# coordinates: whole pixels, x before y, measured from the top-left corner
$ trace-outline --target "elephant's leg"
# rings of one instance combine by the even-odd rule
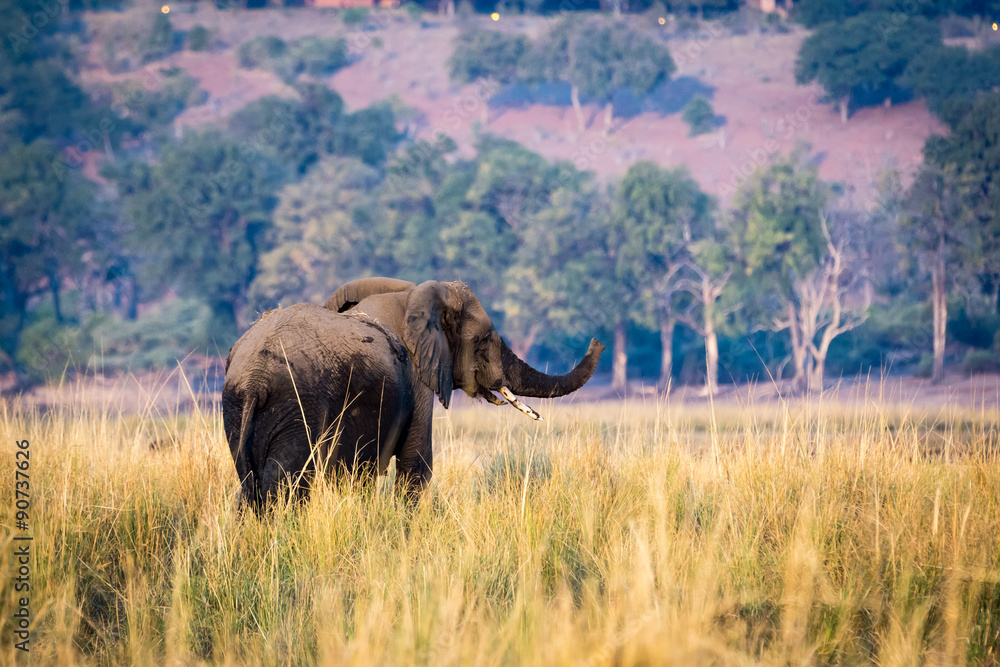
[[[433,455],[432,446],[432,417],[434,394],[425,387],[420,387],[411,424],[406,437],[396,452],[396,489],[406,497],[409,502],[416,502],[432,476]]]
[[[266,452],[266,457],[260,466],[259,477],[259,494],[265,505],[278,498],[283,493],[288,493],[297,499],[307,499],[312,479],[317,467],[316,457],[305,430],[300,422],[296,423],[292,422],[285,427],[268,433],[268,443],[260,443],[260,451]]]

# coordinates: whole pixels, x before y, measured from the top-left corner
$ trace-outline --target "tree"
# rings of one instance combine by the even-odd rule
[[[1000,116],[995,112],[1000,106],[1000,92],[979,95],[965,112],[950,122],[951,132],[945,137],[931,136],[925,146],[925,161],[946,172],[952,173],[969,210],[968,216],[974,221],[974,238],[977,245],[976,257],[982,269],[986,269],[992,284],[992,312],[997,313],[997,295],[1000,290]]]
[[[637,97],[647,94],[677,69],[666,47],[621,23],[608,25],[595,19],[581,23],[567,19],[556,24],[550,31],[530,65],[535,70],[525,78],[568,82],[571,87],[571,99],[581,132],[586,128],[580,102],[580,94],[594,98],[605,105],[605,133],[610,129],[613,111],[613,96],[616,91],[627,88]]]
[[[397,131],[393,108],[388,102],[377,102],[363,109],[347,115],[339,128],[334,128],[333,142],[323,144],[323,148],[327,153],[344,156],[356,156],[370,166],[382,166],[402,135]]]
[[[461,173],[453,173],[451,182],[445,182],[437,199],[436,208],[441,222],[440,241],[442,254],[438,267],[441,276],[456,276],[473,286],[485,308],[495,311],[504,297],[504,274],[518,248],[518,235],[531,218],[539,213],[548,202],[548,197],[554,189],[558,172],[539,155],[514,142],[485,135],[479,139],[477,160],[464,166]]]
[[[382,165],[399,138],[392,109],[387,104],[376,104],[351,114],[345,114],[342,97],[322,84],[300,84],[295,87],[300,99],[266,96],[253,101],[230,117],[228,127],[233,138],[251,149],[274,153],[293,175],[303,175],[309,167],[325,155],[355,156],[372,166]]]
[[[888,104],[893,94],[900,86],[900,80],[910,60],[926,48],[941,41],[940,28],[923,17],[906,14],[868,13],[849,18],[840,23],[826,23],[819,26],[802,44],[796,62],[796,82],[801,85],[816,81],[839,103],[842,121],[846,123],[852,99],[862,95],[880,99]]]
[[[155,165],[132,165],[116,173],[130,227],[128,243],[147,285],[176,288],[180,294],[203,298],[212,308],[216,321],[214,332],[221,337],[236,336],[238,323],[246,323],[246,295],[255,274],[258,258],[266,249],[266,232],[270,225],[276,192],[284,178],[282,170],[263,154],[244,149],[217,131],[187,132],[178,144],[166,146]]]
[[[97,114],[85,92],[68,79],[63,70],[51,61],[38,60],[9,67],[0,67],[0,115],[16,114],[17,121],[11,128],[22,141],[28,143],[42,136],[63,145],[74,138],[81,127],[93,127],[98,125]]]
[[[155,90],[145,90],[144,84],[137,80],[130,80],[112,85],[113,96],[115,107],[123,110],[123,116],[130,124],[131,133],[157,130],[164,131],[172,125],[174,119],[188,107],[203,104],[207,97],[207,93],[199,88],[197,81],[181,69],[176,68],[163,72],[160,87]]]
[[[612,207],[612,225],[615,242],[611,249],[615,258],[616,274],[626,285],[633,285],[640,300],[635,309],[627,316],[644,324],[656,323],[661,333],[661,355],[660,386],[668,387],[672,373],[672,352],[674,331],[677,321],[678,298],[683,288],[680,283],[681,270],[689,258],[689,244],[712,227],[713,201],[703,193],[685,168],[666,170],[651,162],[640,161],[631,167],[615,191]],[[624,352],[624,321],[616,323],[613,377],[624,387],[626,358]]]
[[[708,99],[700,95],[695,95],[687,102],[682,110],[682,119],[690,126],[689,136],[695,136],[711,132],[715,126],[715,113]]]
[[[904,215],[901,220],[900,243],[914,254],[932,278],[933,340],[932,382],[939,383],[944,379],[944,355],[946,342],[947,294],[957,277],[956,269],[962,266],[962,251],[969,241],[969,226],[968,213],[954,168],[941,169],[932,163],[925,163],[909,191]]]
[[[68,59],[66,50],[53,37],[63,7],[58,3],[34,6],[9,0],[0,0],[0,366],[10,365],[17,356],[33,298],[49,294],[57,326],[63,325],[62,285],[71,278],[76,283],[84,271],[85,257],[99,254],[93,185],[74,172],[60,168],[66,164],[57,151],[82,139],[96,147],[103,145],[109,152],[113,141],[107,129],[121,121],[112,114],[101,115],[86,93],[70,80],[63,68]]]
[[[271,249],[260,256],[259,269],[250,288],[251,303],[258,309],[304,301],[323,304],[337,286],[349,281],[382,272],[379,260],[390,253],[380,247],[383,242],[389,244],[391,240],[383,235],[375,190],[380,180],[379,173],[355,158],[328,157],[317,164],[301,182],[286,186],[279,194],[279,203],[274,212],[274,223],[268,235],[267,244]]]
[[[688,306],[678,314],[678,318],[705,339],[706,375],[705,394],[714,395],[718,390],[718,378],[719,356],[718,331],[728,314],[737,308],[733,303],[720,306],[720,301],[724,296],[737,263],[727,238],[715,227],[699,229],[698,239],[690,244],[688,249],[689,259],[680,269],[690,275],[680,279],[677,284],[691,295]]]
[[[440,250],[437,196],[452,169],[445,157],[458,150],[455,142],[443,134],[433,142],[421,140],[407,146],[390,158],[386,166],[386,176],[377,191],[378,204],[385,226],[383,242],[393,244],[392,253],[396,267],[392,275],[417,282],[439,274],[437,268],[440,261]]]
[[[861,12],[868,4],[867,0],[800,0],[795,11],[795,18],[807,27],[814,28],[823,23],[842,21]]]
[[[795,18],[807,27],[813,28],[823,23],[841,22],[848,18],[867,12],[888,12],[918,14],[930,18],[952,14],[967,16],[996,16],[1000,8],[1000,4],[995,0],[949,0],[915,3],[911,0],[799,0],[795,9]]]
[[[60,298],[64,279],[76,275],[82,266],[81,257],[94,237],[95,222],[88,215],[94,193],[91,184],[74,174],[65,179],[56,178],[51,170],[56,160],[55,149],[46,141],[39,139],[27,145],[18,141],[7,144],[0,156],[0,294],[0,352],[11,359],[15,357],[26,322],[29,298],[46,292],[51,295],[55,318],[61,323],[63,314]]]
[[[453,52],[448,61],[450,76],[452,81],[464,84],[479,82],[484,93],[480,102],[482,106],[482,121],[484,125],[488,122],[488,100],[499,86],[513,83],[517,78],[523,59],[530,49],[530,44],[524,35],[511,35],[497,31],[472,28],[463,30],[456,39]]]
[[[915,95],[924,98],[930,110],[947,121],[954,114],[956,105],[966,109],[981,91],[989,91],[1000,84],[1000,46],[994,46],[981,52],[970,52],[967,48],[938,45],[924,50],[911,59],[901,80],[901,85],[912,89]]]
[[[925,146],[925,164],[910,191],[903,239],[906,244],[918,251],[932,278],[932,301],[934,313],[934,353],[933,380],[940,381],[943,377],[943,359],[946,340],[947,292],[964,269],[980,279],[988,291],[991,314],[997,312],[1000,292],[1000,185],[1000,126],[995,111],[1000,101],[1000,92],[979,96],[966,112],[954,120],[948,137],[930,137]]]
[[[846,296],[858,291],[858,273],[849,271],[854,258],[843,227],[824,212],[834,190],[819,179],[816,166],[807,160],[805,149],[801,146],[789,156],[755,172],[737,194],[731,228],[743,271],[744,295],[757,298],[753,304],[762,327],[790,333],[794,374],[793,385],[796,390],[821,391],[826,357],[833,339],[864,322],[868,304],[846,305]]]
[[[584,268],[577,266],[588,253],[601,246],[601,229],[594,217],[596,188],[589,174],[577,171],[569,164],[560,166],[563,171],[556,180],[558,184],[537,213],[524,219],[517,232],[518,249],[504,275],[504,290],[500,308],[504,314],[503,333],[510,338],[511,349],[521,358],[526,358],[533,346],[549,331],[558,331],[563,335],[579,334],[587,320],[575,307],[571,275],[581,273]]]

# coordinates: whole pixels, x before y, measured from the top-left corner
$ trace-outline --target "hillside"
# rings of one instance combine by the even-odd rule
[[[852,205],[866,209],[870,202],[872,181],[884,166],[897,166],[905,175],[920,162],[925,137],[944,129],[920,101],[895,106],[861,109],[844,125],[835,110],[822,102],[822,91],[795,85],[793,72],[797,49],[806,32],[796,27],[786,34],[736,34],[721,25],[711,24],[695,39],[670,38],[667,43],[679,68],[674,77],[641,105],[625,99],[617,108],[631,114],[617,117],[612,133],[605,139],[597,104],[586,105],[589,127],[580,135],[572,110],[557,91],[545,91],[555,104],[532,103],[527,90],[502,90],[492,103],[485,130],[519,142],[550,159],[567,159],[605,179],[622,175],[633,162],[647,158],[666,166],[687,165],[703,188],[727,201],[740,177],[766,161],[768,153],[788,152],[799,140],[810,143],[821,161],[820,176],[844,183]],[[199,23],[213,31],[219,47],[208,53],[178,52],[137,72],[110,76],[100,63],[101,32],[117,21],[142,19],[143,13],[101,13],[87,17],[92,33],[83,80],[89,84],[130,77],[147,77],[155,86],[157,69],[172,65],[186,69],[210,95],[208,103],[189,109],[176,120],[181,125],[216,123],[262,94],[295,94],[273,73],[239,68],[236,53],[239,44],[257,35],[274,34],[287,40],[309,34],[346,37],[355,62],[326,80],[353,110],[392,96],[414,110],[408,130],[423,138],[442,132],[455,139],[463,151],[470,152],[476,126],[483,125],[482,92],[477,86],[456,87],[449,83],[446,62],[460,23],[429,17],[418,23],[402,12],[378,11],[362,26],[345,26],[337,12],[313,9],[223,12],[207,8],[193,13],[171,13],[175,29],[185,30]],[[678,111],[694,91],[707,93],[723,123],[717,132],[692,138]],[[550,18],[517,17],[495,23],[481,17],[489,25],[536,35],[543,33]]]

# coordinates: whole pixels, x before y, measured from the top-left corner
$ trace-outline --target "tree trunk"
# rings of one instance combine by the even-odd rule
[[[137,316],[139,296],[139,286],[134,277],[129,277],[130,287],[130,295],[128,308],[126,316],[129,321],[133,321],[137,320]]]
[[[672,372],[672,354],[673,340],[676,323],[676,318],[661,314],[660,321],[661,355],[661,368],[659,382],[659,387],[663,390],[667,390],[671,384]]]
[[[625,325],[624,320],[618,319],[614,326],[613,360],[612,375],[612,390],[621,392],[625,391],[627,378],[626,374],[627,364]]]
[[[846,124],[848,120],[848,112],[849,106],[850,96],[849,94],[840,99],[840,110],[841,120],[843,124]]]
[[[943,363],[946,339],[947,301],[946,297],[945,284],[944,240],[939,241],[939,248],[932,271],[933,333],[933,361],[932,382],[936,384],[944,380]]]
[[[60,288],[60,281],[57,275],[54,272],[49,275],[49,283],[53,301],[54,312],[57,323],[63,323],[63,316],[61,311]]]
[[[613,101],[608,101],[605,107],[604,120],[604,135],[607,136],[610,132],[612,126],[613,118]]]
[[[810,361],[808,370],[807,387],[809,393],[817,394],[822,392],[823,388],[823,380],[825,372],[825,360],[826,354],[818,356],[814,355]]]
[[[801,392],[807,388],[806,364],[807,352],[807,343],[803,338],[799,320],[794,304],[788,302],[787,309],[792,347],[794,369],[793,386],[794,391]]]
[[[717,334],[713,325],[709,325],[706,321],[706,327],[712,327],[708,329],[705,337],[706,359],[706,390],[709,395],[715,395],[718,391],[718,376],[719,354]]]
[[[14,267],[14,262],[6,262],[5,273],[0,284],[3,284],[5,294],[0,299],[0,307],[8,318],[6,327],[0,330],[0,362],[2,362],[5,353],[12,361],[15,357],[20,344],[20,338],[26,322],[27,300],[24,294],[17,290],[17,278]]]
[[[574,84],[571,87],[571,100],[575,114],[576,114],[578,124],[578,128],[581,133],[586,129],[586,125],[584,115],[580,104],[578,87]]]

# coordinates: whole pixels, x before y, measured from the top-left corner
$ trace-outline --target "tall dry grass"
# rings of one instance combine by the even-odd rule
[[[1000,643],[1000,467],[996,414],[985,410],[914,413],[868,403],[689,408],[664,404],[544,405],[548,421],[534,425],[515,412],[488,406],[438,413],[434,480],[420,505],[410,512],[384,481],[368,493],[338,483],[320,483],[305,507],[282,507],[263,521],[236,511],[237,481],[216,411],[125,416],[112,409],[59,409],[44,413],[7,403],[0,411],[0,522],[5,528],[0,559],[0,663],[77,664],[631,665],[636,664],[996,664]],[[32,640],[30,657],[12,648],[14,439],[31,441]]]

